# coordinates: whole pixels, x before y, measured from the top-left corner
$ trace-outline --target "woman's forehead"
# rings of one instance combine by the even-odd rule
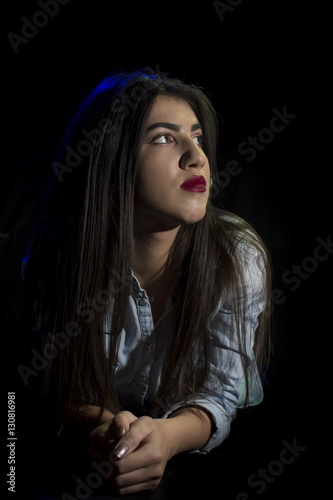
[[[186,101],[172,96],[163,95],[156,98],[153,104],[148,117],[148,126],[149,126],[156,122],[165,122],[177,124],[181,126],[189,124],[191,125],[198,122],[198,120],[191,106]]]

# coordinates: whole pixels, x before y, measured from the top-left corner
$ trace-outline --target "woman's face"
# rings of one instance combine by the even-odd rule
[[[134,214],[136,222],[141,228],[150,229],[154,231],[175,227],[184,224],[195,223],[204,217],[209,196],[210,178],[210,169],[208,160],[202,148],[203,131],[193,110],[186,102],[172,97],[158,96],[155,101],[149,114],[146,131],[139,158],[139,164],[135,192],[135,205]]]

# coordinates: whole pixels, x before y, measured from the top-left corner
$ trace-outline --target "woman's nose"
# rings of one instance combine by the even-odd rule
[[[198,168],[199,170],[203,168],[206,163],[207,159],[205,155],[199,146],[194,143],[191,138],[192,144],[188,143],[184,150],[179,162],[182,169],[193,168]]]

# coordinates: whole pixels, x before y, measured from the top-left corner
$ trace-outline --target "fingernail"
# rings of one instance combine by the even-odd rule
[[[124,445],[119,445],[114,451],[114,457],[118,459],[119,460],[126,454],[129,449],[128,446]]]
[[[126,431],[124,426],[118,426],[116,430],[117,436],[123,436],[121,435],[125,434]]]

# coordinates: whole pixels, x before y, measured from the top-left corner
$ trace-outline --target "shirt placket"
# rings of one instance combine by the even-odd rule
[[[135,299],[137,303],[137,308],[141,334],[141,339],[143,348],[142,351],[142,355],[141,366],[136,391],[136,399],[142,408],[144,407],[144,400],[148,390],[150,376],[154,361],[155,351],[154,326],[149,300],[145,291],[135,285]]]

